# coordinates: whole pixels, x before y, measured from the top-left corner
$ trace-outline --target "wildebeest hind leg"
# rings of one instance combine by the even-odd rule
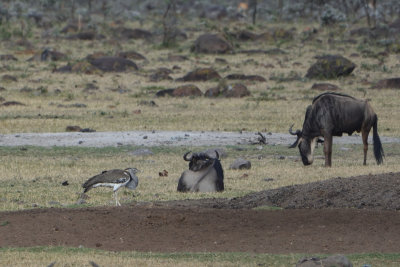
[[[324,138],[324,145],[325,163],[325,167],[331,167],[332,148],[332,135],[325,135]]]
[[[364,152],[364,158],[363,165],[366,165],[367,156],[368,146],[368,137],[370,129],[366,130],[363,129],[362,132],[362,137],[364,149],[363,148]]]

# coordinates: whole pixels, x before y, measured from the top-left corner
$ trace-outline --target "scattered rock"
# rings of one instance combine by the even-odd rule
[[[239,170],[246,169],[250,169],[251,167],[251,162],[242,158],[238,158],[230,165],[229,169]]]
[[[204,34],[200,36],[199,36],[195,42],[191,49],[192,52],[199,53],[220,54],[224,54],[233,51],[233,47],[227,42],[225,38],[217,34]]]
[[[141,148],[139,149],[138,149],[128,153],[129,155],[136,156],[149,156],[155,154],[149,149],[145,148]]]
[[[228,64],[228,61],[226,59],[222,58],[215,58],[215,63],[224,64]]]
[[[117,53],[117,55],[115,56],[119,57],[132,60],[146,60],[146,58],[138,52],[134,51],[130,50],[132,51],[121,52]]]
[[[327,266],[348,267],[353,267],[353,265],[346,256],[342,255],[332,255],[332,256],[321,258],[316,257],[306,258],[301,259],[296,265],[296,267],[308,267]]]
[[[86,104],[80,103],[75,103],[66,105],[60,104],[58,104],[57,107],[60,108],[86,108],[87,106]]]
[[[17,61],[17,58],[14,56],[10,54],[6,54],[4,55],[0,55],[0,60],[3,61],[11,61],[9,60]]]
[[[328,83],[314,83],[311,88],[311,89],[321,91],[337,91],[341,89],[336,85]]]
[[[156,96],[157,97],[162,97],[169,96],[173,96],[173,93],[175,89],[164,89],[159,91],[155,94]]]
[[[61,183],[63,187],[64,186],[68,186],[69,184],[69,182],[67,181],[65,181]]]
[[[221,77],[218,73],[218,72],[211,68],[199,68],[186,74],[184,77],[177,79],[177,81],[205,81],[215,79],[221,79]]]
[[[5,82],[16,82],[19,80],[14,76],[5,74],[5,75],[2,76],[2,81]]]
[[[372,88],[373,89],[382,89],[387,88],[396,89],[400,89],[400,78],[391,78],[387,79],[383,79],[378,81]]]
[[[277,27],[279,28],[272,28],[270,29],[266,32],[259,34],[256,39],[260,41],[271,43],[272,42],[286,41],[290,41],[294,39],[295,29],[287,29],[281,28]]]
[[[163,171],[159,172],[159,177],[168,177],[168,171],[164,169]]]
[[[74,126],[67,126],[65,130],[67,132],[79,132],[81,131],[81,127],[80,126],[76,126],[76,125]]]
[[[83,62],[78,62],[69,68],[71,69],[70,72],[85,74],[100,74],[102,73],[101,70],[87,61],[81,61]],[[68,65],[64,67],[62,67],[63,72],[68,72]],[[59,71],[61,70],[56,70]]]
[[[75,34],[74,34],[67,36],[67,39],[74,40],[95,40],[97,36],[98,39],[102,39],[101,36],[102,35],[96,36],[96,33],[92,31],[84,31],[86,32],[82,32]]]
[[[279,48],[274,48],[266,50],[258,49],[242,50],[238,51],[238,53],[249,54],[247,55],[258,54],[274,55],[278,55],[287,54],[287,52]]]
[[[85,132],[89,133],[90,132],[96,132],[96,130],[89,128],[84,128],[79,131],[81,132]]]
[[[207,97],[213,98],[211,97],[217,97],[221,95],[221,91],[219,87],[215,87],[208,89],[205,93],[204,95]]]
[[[122,38],[127,39],[149,39],[153,37],[152,33],[146,30],[140,29],[133,29],[122,27],[118,27],[115,32]]]
[[[0,105],[3,106],[26,106],[26,105],[20,102],[16,101],[8,101],[4,102]]]
[[[151,82],[158,82],[164,80],[173,80],[173,78],[168,75],[172,73],[173,72],[169,69],[165,68],[160,68],[156,70],[155,73],[151,74],[149,78]]]
[[[258,75],[253,75],[235,74],[230,74],[225,77],[225,78],[229,80],[243,80],[258,81],[263,82],[267,80],[263,77]]]
[[[88,92],[95,91],[99,90],[99,87],[93,83],[88,83],[84,86],[86,87],[82,90],[85,92]]]
[[[95,52],[91,54],[87,55],[85,59],[87,59],[89,61],[99,58],[107,56],[108,55],[104,52],[100,51],[96,52]]]
[[[353,71],[356,66],[353,62],[339,55],[328,55],[324,56],[318,57],[318,61],[309,68],[305,77],[311,79],[334,79],[343,76],[348,76]]]
[[[158,107],[158,106],[155,101],[151,100],[150,101],[142,100],[137,104],[142,105],[154,107]]]
[[[67,55],[63,53],[52,49],[47,49],[47,48],[42,51],[37,53],[32,57],[27,60],[28,61],[56,61],[63,60],[67,59]]]
[[[251,94],[250,92],[245,85],[239,83],[235,83],[237,84],[230,85],[223,89],[222,94],[223,96],[228,97],[239,98],[247,96],[250,96]]]
[[[138,68],[136,64],[130,60],[128,59],[118,57],[106,56],[102,57],[89,61],[92,65],[101,70],[107,72],[120,72],[130,70],[138,70]]]
[[[178,97],[195,96],[201,96],[203,95],[201,91],[197,86],[193,85],[185,85],[177,87],[174,91],[173,90],[172,96]]]
[[[234,37],[239,40],[242,41],[253,41],[257,39],[258,38],[258,34],[256,34],[247,30],[242,30],[235,34],[234,33]]]
[[[52,71],[54,72],[67,73],[72,72],[72,66],[69,62],[68,64],[59,68],[56,68]]]
[[[59,32],[64,34],[67,33],[73,33],[78,31],[78,26],[75,24],[69,24],[67,25]]]
[[[169,54],[167,59],[169,60],[167,61],[173,62],[171,61],[180,62],[185,61],[189,59],[185,56],[179,55],[173,55]]]

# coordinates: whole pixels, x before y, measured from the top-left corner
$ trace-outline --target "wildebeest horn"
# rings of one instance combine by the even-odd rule
[[[297,131],[295,132],[292,131],[292,126],[293,128],[294,124],[292,124],[289,129],[289,133],[293,135],[297,135],[297,139],[296,140],[293,144],[288,147],[290,148],[292,148],[296,147],[301,137],[302,133],[303,132],[299,130],[295,130]]]
[[[217,150],[215,150],[216,158],[217,159],[219,159],[219,152],[218,154]]]
[[[183,157],[184,160],[187,161],[191,161],[192,157],[192,155],[188,160],[187,155],[192,152],[190,151],[186,153],[185,153]]]

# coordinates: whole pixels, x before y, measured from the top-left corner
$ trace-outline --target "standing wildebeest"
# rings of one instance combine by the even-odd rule
[[[193,153],[189,158],[187,157],[190,152],[185,153],[183,157],[184,161],[189,161],[189,170],[184,171],[181,176],[178,183],[177,191],[184,192],[190,191],[191,192],[218,192],[224,190],[224,184],[223,180],[224,178],[223,169],[219,159],[219,155],[217,151],[215,151],[217,157],[213,158],[206,153]]]
[[[381,142],[378,133],[377,122],[378,118],[369,103],[365,100],[361,100],[344,94],[334,93],[323,93],[314,98],[312,104],[307,107],[305,118],[303,125],[303,129],[292,132],[292,125],[288,131],[293,135],[297,135],[297,140],[289,148],[293,148],[298,144],[302,160],[304,165],[309,165],[313,163],[313,152],[315,145],[319,140],[318,138],[322,136],[324,141],[325,166],[331,166],[332,140],[332,136],[340,136],[344,133],[351,135],[354,131],[361,132],[364,146],[364,160],[363,164],[366,165],[368,145],[368,137],[371,127],[373,127],[373,133],[374,155],[378,164],[382,164],[384,154]]]

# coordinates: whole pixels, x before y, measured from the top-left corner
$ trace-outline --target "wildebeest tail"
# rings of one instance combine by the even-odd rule
[[[384,152],[380,138],[378,134],[378,130],[377,125],[378,119],[376,115],[375,116],[373,126],[373,138],[374,154],[376,161],[378,165],[383,163]]]

